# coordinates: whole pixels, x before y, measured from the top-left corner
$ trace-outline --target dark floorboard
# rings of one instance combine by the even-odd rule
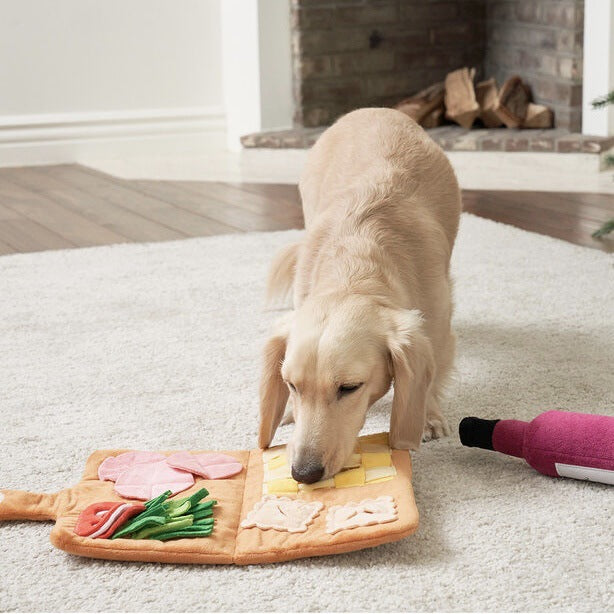
[[[304,226],[298,190],[294,185],[184,181],[125,180],[77,165],[0,169],[0,255],[15,253],[131,242],[162,241],[219,234],[292,229]],[[581,245],[612,251],[612,240],[598,241],[589,236],[603,223],[614,216],[614,196],[606,194],[515,191],[467,190],[463,192],[464,209],[477,215]]]

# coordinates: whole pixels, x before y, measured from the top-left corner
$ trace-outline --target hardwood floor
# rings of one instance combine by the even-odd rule
[[[297,186],[291,185],[182,181],[150,181],[124,180],[78,165],[53,166],[0,169],[0,254],[101,245],[116,243],[161,241],[219,234],[302,228],[303,222]],[[598,241],[589,235],[604,222],[614,216],[614,196],[605,194],[466,190],[463,195],[465,210],[481,216],[582,245],[612,251],[612,240]]]
[[[463,195],[463,209],[467,212],[534,232],[558,238],[573,243],[610,252],[614,246],[611,239],[599,240],[592,238],[591,234],[605,222],[614,217],[614,196],[609,194],[518,191],[494,191],[464,190]]]

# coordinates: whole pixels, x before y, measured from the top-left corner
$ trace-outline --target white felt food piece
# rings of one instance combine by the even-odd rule
[[[291,472],[291,468],[287,465],[283,465],[272,470],[266,469],[264,475],[265,481],[280,479],[286,479],[292,477]]]
[[[105,459],[100,465],[98,469],[98,475],[100,480],[116,481],[120,474],[129,468],[136,464],[155,462],[165,459],[164,455],[156,452],[136,451],[130,451],[115,456],[111,456]]]
[[[142,463],[131,466],[118,477],[115,483],[115,490],[120,496],[132,499],[149,500],[169,490],[174,494],[181,492],[192,486],[194,482],[194,476],[189,472],[168,466],[165,456],[160,462]]]
[[[269,448],[262,451],[262,458],[264,463],[268,463],[271,460],[285,454],[285,446],[278,445],[274,447]]]
[[[294,533],[305,532],[310,524],[318,514],[324,505],[320,502],[309,502],[287,497],[278,497],[266,494],[261,500],[257,502],[241,523],[241,528],[251,528],[256,527],[263,530],[272,529]]]
[[[395,500],[389,496],[383,496],[376,499],[366,499],[356,503],[351,502],[340,506],[332,506],[329,510],[326,519],[326,533],[333,534],[343,530],[395,521],[398,517]]]
[[[365,474],[365,482],[368,484],[379,480],[392,479],[396,474],[396,470],[394,466],[390,466],[388,467],[375,467],[366,469]]]
[[[193,454],[186,452],[177,452],[166,459],[167,464],[174,468],[183,470],[208,479],[223,479],[240,473],[244,466],[233,457],[225,454],[215,453]]]

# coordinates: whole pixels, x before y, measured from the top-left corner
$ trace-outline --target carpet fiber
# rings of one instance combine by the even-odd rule
[[[189,610],[612,610],[612,543],[614,532],[612,487],[541,476],[519,460],[460,446],[456,432],[459,419],[466,415],[528,419],[551,408],[613,414],[614,406],[612,311],[614,288],[611,256],[465,215],[454,259],[458,345],[457,373],[446,408],[454,436],[426,444],[414,456],[414,486],[422,523],[416,535],[397,543],[347,555],[252,567],[179,566],[96,561],[70,556],[49,546],[47,523],[8,523],[0,527],[0,610],[168,611]],[[294,231],[0,257],[0,486],[52,492],[77,481],[89,452],[97,448],[250,448],[256,444],[259,353],[275,313],[263,311],[262,299],[265,274],[273,252],[299,235]],[[390,395],[373,407],[364,432],[387,428]],[[277,435],[283,442],[289,426]]]

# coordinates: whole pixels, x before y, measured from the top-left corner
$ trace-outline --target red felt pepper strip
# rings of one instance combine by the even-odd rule
[[[79,536],[105,539],[111,536],[115,530],[129,519],[146,509],[144,505],[119,502],[98,502],[89,506],[82,511],[77,521],[74,531]]]
[[[112,534],[128,520],[145,510],[144,505],[138,505],[130,504],[130,507],[126,509],[116,518],[105,532],[97,536],[98,538],[107,539],[111,537]]]

